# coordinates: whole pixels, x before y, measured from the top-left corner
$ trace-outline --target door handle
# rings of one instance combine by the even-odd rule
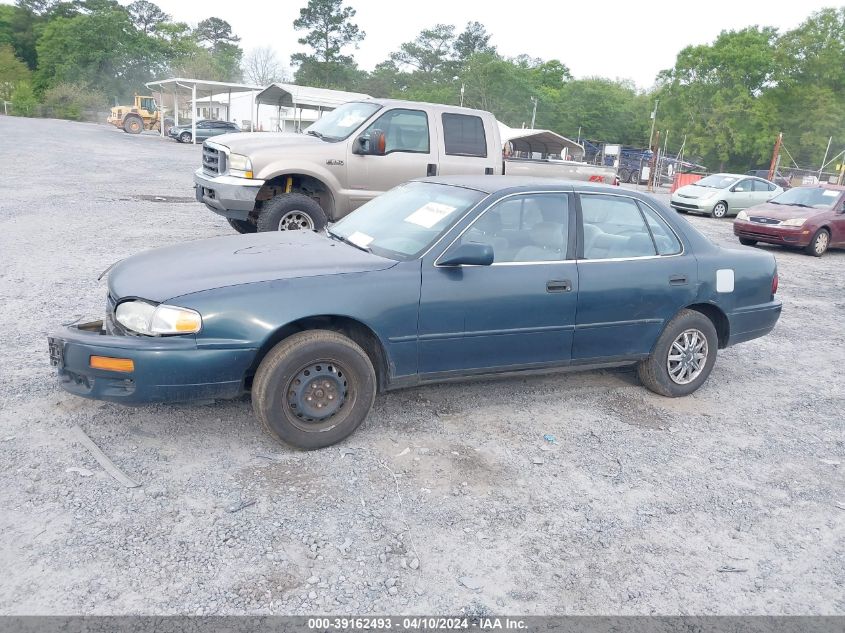
[[[437,164],[433,163],[429,163],[431,164],[427,164],[427,177],[437,176]]]
[[[572,285],[570,280],[551,280],[547,282],[546,287],[547,292],[552,293],[568,292],[572,290]]]
[[[686,285],[688,281],[687,276],[682,274],[676,275],[670,275],[669,280],[670,285]]]

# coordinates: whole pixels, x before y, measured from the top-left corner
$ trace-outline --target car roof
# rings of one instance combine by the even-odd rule
[[[421,182],[462,187],[489,194],[515,193],[529,191],[569,191],[620,194],[646,199],[648,198],[637,191],[604,184],[553,178],[522,176],[494,175],[457,175],[453,176],[439,176],[416,179]]]

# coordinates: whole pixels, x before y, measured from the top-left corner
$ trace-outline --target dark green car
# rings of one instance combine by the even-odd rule
[[[202,120],[196,122],[196,131],[197,141],[201,142],[211,137],[224,134],[236,133],[241,131],[237,124],[232,122],[212,120]],[[181,125],[169,128],[168,135],[175,140],[185,143],[190,143],[192,140],[192,123]]]

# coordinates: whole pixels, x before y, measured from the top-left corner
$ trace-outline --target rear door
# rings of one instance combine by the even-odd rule
[[[765,180],[755,179],[753,182],[753,192],[752,205],[761,204],[769,200],[775,195],[776,185]]]
[[[631,197],[615,194],[581,193],[578,270],[579,290],[576,325],[572,356],[573,362],[597,362],[643,357],[648,354],[666,322],[683,307],[695,301],[697,282],[697,266],[695,258],[685,252],[682,241],[657,211]]]
[[[408,108],[394,108],[383,113],[373,122],[350,144],[347,159],[347,174],[349,183],[351,207],[355,208],[396,185],[431,174],[435,170],[438,159],[436,144],[432,144],[432,124],[428,113],[423,110]],[[385,155],[360,155],[353,151],[362,137],[367,141],[372,130],[381,130],[385,135]]]
[[[501,173],[503,159],[501,147],[496,148],[496,135],[486,130],[484,120],[480,115],[451,112],[441,112],[437,122],[439,131],[438,138],[440,158],[437,175],[479,175]]]

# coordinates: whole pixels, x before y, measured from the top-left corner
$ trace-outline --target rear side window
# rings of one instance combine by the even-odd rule
[[[766,192],[770,191],[770,187],[769,183],[760,180],[753,181],[754,187],[754,191],[761,192]]]
[[[487,157],[487,145],[483,122],[481,118],[476,116],[450,113],[443,113],[442,118],[444,136],[445,154],[450,155],[480,157]]]
[[[632,199],[626,197],[590,194],[581,194],[584,239],[583,248],[584,259],[606,259],[629,258],[655,256],[657,254],[648,228],[636,202]]]
[[[640,208],[644,215],[651,231],[659,255],[672,255],[679,254],[682,249],[681,244],[677,237],[662,217],[661,217],[648,206],[640,204]]]

